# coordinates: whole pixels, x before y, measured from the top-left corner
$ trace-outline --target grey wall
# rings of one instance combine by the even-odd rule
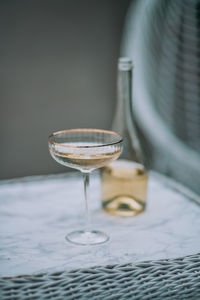
[[[52,131],[76,127],[106,128],[110,127],[115,105],[116,73],[116,65],[119,54],[121,37],[125,15],[130,1],[126,0],[34,0],[15,1],[1,0],[0,5],[0,138],[0,178],[9,178],[28,175],[65,171],[64,167],[57,165],[48,154],[47,137]]]

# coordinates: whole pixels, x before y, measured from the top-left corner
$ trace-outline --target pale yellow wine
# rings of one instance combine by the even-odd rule
[[[132,216],[137,214],[143,211],[145,207],[146,201],[147,186],[148,178],[148,174],[142,165],[137,163],[126,160],[120,159],[106,166],[102,169],[102,203],[104,210],[112,214],[123,216]]]
[[[117,148],[117,149],[104,148],[104,149],[100,147],[98,148],[79,148],[75,149],[69,147],[64,149],[61,147],[57,146],[52,150],[51,148],[51,152],[56,161],[57,161],[61,164],[84,171],[89,171],[94,169],[99,168],[113,161],[117,158],[118,158],[121,152],[121,150]],[[71,145],[73,145],[72,142]]]

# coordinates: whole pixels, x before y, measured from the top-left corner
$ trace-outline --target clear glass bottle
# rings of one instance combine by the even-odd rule
[[[137,133],[133,118],[132,109],[132,72],[133,66],[132,61],[128,58],[119,58],[118,64],[117,105],[114,119],[112,129],[122,135],[124,139],[123,146],[123,152],[118,160],[102,169],[102,205],[104,210],[109,213],[122,216],[133,216],[145,210],[148,178],[148,173],[144,165],[144,158]]]

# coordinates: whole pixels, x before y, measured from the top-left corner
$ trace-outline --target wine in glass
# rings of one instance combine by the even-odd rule
[[[104,166],[115,160],[120,156],[122,149],[122,145],[123,139],[118,133],[111,131],[95,129],[70,129],[56,132],[50,135],[48,140],[49,150],[53,158],[59,163],[66,166],[80,170],[83,173],[85,202],[87,219],[87,226],[84,230],[74,231],[68,234],[65,238],[69,241],[76,244],[85,245],[97,244],[106,242],[109,238],[104,232],[90,229],[88,210],[87,190],[89,182],[89,173],[93,170]]]

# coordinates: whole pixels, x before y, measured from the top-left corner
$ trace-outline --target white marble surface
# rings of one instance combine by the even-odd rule
[[[199,252],[200,248],[200,206],[179,192],[169,187],[162,178],[152,173],[150,177],[148,193],[148,204],[145,212],[135,217],[124,218],[108,215],[101,210],[100,195],[100,177],[96,174],[92,174],[91,179],[89,207],[94,229],[101,229],[109,234],[110,240],[105,244],[94,246],[75,246],[64,240],[67,232],[84,227],[84,207],[82,178],[77,171],[76,175],[67,174],[54,176],[32,177],[0,182],[0,276],[11,276],[58,270],[60,271],[99,265],[122,263],[167,258],[178,257]]]

